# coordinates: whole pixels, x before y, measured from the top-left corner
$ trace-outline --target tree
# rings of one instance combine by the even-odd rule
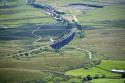
[[[30,54],[26,53],[25,52],[25,56],[28,56]]]
[[[85,83],[86,82],[84,77],[82,80],[82,83]]]
[[[23,56],[23,54],[20,54],[20,56]]]
[[[107,76],[104,74],[103,73],[101,78],[105,78]]]
[[[88,81],[92,80],[92,78],[89,74],[87,77]]]
[[[95,74],[94,80],[95,79],[96,79],[100,78],[99,74]]]
[[[80,34],[80,38],[84,38],[85,36],[85,32],[81,31]]]
[[[120,77],[125,78],[125,74],[121,74],[123,75]]]

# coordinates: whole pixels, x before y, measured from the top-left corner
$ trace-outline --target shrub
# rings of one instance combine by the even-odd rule
[[[52,83],[60,83],[60,79],[56,77],[56,78],[53,79]]]
[[[88,75],[87,77],[88,81],[92,80],[92,79],[91,75]]]
[[[92,61],[90,64],[90,67],[95,67],[95,65]]]
[[[89,69],[89,65],[87,63],[84,67],[85,69]]]
[[[83,78],[84,81],[88,81],[88,78],[86,77]]]
[[[86,81],[86,79],[84,77],[82,80],[82,83],[85,83]]]
[[[45,78],[43,79],[47,81],[52,81],[54,78],[54,76],[52,75],[50,75]]]
[[[122,74],[122,78],[125,78],[125,74]]]
[[[78,79],[82,79],[82,77],[81,76],[77,76]]]
[[[26,53],[25,52],[25,56],[28,56],[30,54]]]
[[[20,54],[20,56],[23,56],[23,54]]]
[[[45,80],[41,79],[37,82],[40,83],[47,83]]]
[[[70,80],[71,77],[69,76],[62,76],[64,77],[60,77],[61,82],[62,81],[66,81]]]
[[[94,80],[95,79],[96,79],[100,78],[99,74],[95,74]]]
[[[73,83],[77,83],[74,81],[70,82]]]
[[[95,65],[99,65],[101,62],[101,60],[93,60],[93,62]]]
[[[105,78],[107,76],[104,74],[103,73],[101,78]]]

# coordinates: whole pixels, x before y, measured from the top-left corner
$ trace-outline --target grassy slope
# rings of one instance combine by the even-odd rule
[[[38,24],[36,23],[44,24],[48,24],[53,22],[54,20],[43,13],[39,10],[32,7],[23,3],[24,4],[19,5],[15,7],[9,8],[1,8],[0,11],[1,12],[0,15],[0,24],[3,25],[7,25],[9,27],[13,27],[11,28],[16,27],[18,27],[16,26],[23,24],[21,25],[28,23],[33,23]],[[15,5],[15,4],[16,3],[12,4]]]
[[[75,14],[78,18],[80,22],[82,25],[93,26],[100,28],[101,27],[102,29],[92,30],[84,31],[86,32],[86,36],[83,41],[79,40],[74,41],[72,45],[79,47],[88,49],[96,54],[100,56],[100,55],[105,56],[112,59],[124,59],[124,55],[125,51],[124,52],[125,47],[124,47],[125,45],[123,41],[125,41],[124,35],[124,29],[125,25],[124,23],[125,15],[124,17],[125,12],[125,8],[124,4],[112,4],[108,5],[105,5],[104,8],[95,9],[86,11],[86,15],[81,13],[78,11],[73,10],[68,8],[64,8],[64,10],[69,11],[69,10],[74,11],[70,14]],[[74,3],[77,1],[72,0],[68,1],[62,1],[62,3],[60,3],[60,1],[53,0],[56,4],[57,2],[59,6],[61,6],[65,4],[72,3],[72,2]],[[77,2],[80,2],[85,3],[90,1],[84,0],[85,1],[78,0]],[[115,2],[112,0],[108,1],[111,2]],[[58,6],[56,5],[52,4],[56,7]],[[63,7],[59,8],[63,10]],[[50,3],[52,2],[50,1],[49,1]],[[81,44],[83,45],[78,45]],[[101,2],[100,0],[99,2]],[[92,3],[94,3],[93,1]],[[123,28],[120,28],[121,27]],[[108,30],[105,30],[106,29]]]
[[[24,58],[20,59],[22,60],[8,59],[3,59],[2,61],[2,58],[0,62],[4,64],[0,64],[0,67],[3,68],[9,68],[7,67],[12,68],[17,68],[32,69],[44,69],[42,70],[46,69],[50,69],[52,70],[56,69],[58,71],[63,71],[70,68],[77,66],[81,65],[79,64],[83,65],[83,63],[85,63],[89,60],[85,60],[83,56],[75,57],[77,56],[67,56],[61,57],[59,56],[56,54],[55,55],[57,55],[57,56],[55,56],[51,53],[47,53],[45,54],[41,54],[46,57],[44,57],[40,56],[32,58],[32,57],[22,59]],[[46,56],[44,55],[48,54],[50,55],[49,56]],[[73,62],[76,61],[77,61],[78,59],[78,62]],[[54,56],[52,56],[50,56],[51,55],[53,55]],[[62,60],[62,62],[59,61]]]
[[[102,79],[98,79],[92,80],[92,83],[107,83],[105,82],[110,83],[123,83],[125,79],[114,79],[110,78],[110,77],[115,76],[120,76],[120,74],[111,73],[100,69],[96,67],[95,67],[91,69],[87,69],[87,70],[83,68],[78,69],[69,71],[65,73],[66,75],[81,76],[83,77],[89,75],[93,76],[94,77],[97,73],[99,76],[106,75],[106,77],[109,77],[108,79],[106,78]],[[108,70],[115,69],[121,69],[125,70],[125,67],[122,65],[125,65],[125,61],[121,61],[109,60],[103,60],[101,64],[97,66],[105,69],[110,69]],[[78,79],[74,80],[79,82],[79,80]]]
[[[26,78],[28,80],[39,79],[40,77],[40,75],[46,77],[46,76],[47,75],[42,72],[38,74],[39,71],[44,70],[58,71],[65,72],[63,71],[67,70],[79,67],[85,65],[83,64],[90,62],[87,60],[82,56],[76,56],[68,55],[70,56],[65,56],[59,57],[57,53],[53,53],[52,52],[48,53],[44,53],[38,56],[33,58],[34,57],[24,58],[20,58],[20,60],[12,59],[13,58],[7,59],[1,59],[0,62],[1,63],[3,64],[0,64],[0,77],[3,79],[0,79],[0,81],[6,81],[4,80],[10,81],[10,80],[12,81],[17,80],[15,81],[26,80],[23,78]],[[16,72],[18,72],[16,77],[15,71]],[[28,71],[23,71],[23,70],[27,70]],[[24,74],[27,73],[27,75]],[[18,79],[15,78],[18,77]],[[18,74],[21,73],[20,75]],[[41,79],[43,78],[42,76]],[[55,56],[56,55],[58,56]],[[32,72],[33,71],[35,72]],[[31,72],[33,73],[30,73]]]
[[[87,15],[80,17],[79,16],[79,20],[84,21],[97,21],[110,20],[124,20],[125,16],[124,17],[125,10],[123,5],[119,6],[120,5],[112,5],[108,6],[103,7],[105,8],[99,9],[95,9],[87,12]]]
[[[31,80],[41,79],[44,78],[46,75],[47,77],[47,74],[38,70],[23,69],[19,68],[21,69],[14,68],[16,69],[12,68],[0,68],[0,81],[1,83],[5,81],[9,82],[9,83],[13,82],[12,83],[15,81],[16,82],[20,82],[26,80],[24,81]]]
[[[87,49],[91,51],[94,54],[99,57],[103,56],[102,57],[104,58],[113,59],[123,59],[125,58],[124,56],[125,50],[124,52],[125,46],[124,48],[125,44],[124,42],[125,40],[124,36],[125,34],[124,32],[125,30],[121,28],[117,29],[111,28],[109,29],[101,29],[89,30],[85,31],[86,33],[85,38],[83,40],[79,39],[77,39],[72,42],[72,46],[74,46]]]

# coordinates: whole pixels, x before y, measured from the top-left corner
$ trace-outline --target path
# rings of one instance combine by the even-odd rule
[[[36,48],[36,44],[40,39],[41,41],[41,36],[40,36],[34,33],[37,32],[40,28],[40,26],[39,26],[34,30],[33,29],[32,34],[38,38],[33,42],[35,44],[35,48]]]
[[[73,48],[74,48],[78,50],[81,50],[87,52],[90,59],[92,59],[92,55],[91,51],[87,50],[83,48],[79,48],[71,46],[67,46]]]

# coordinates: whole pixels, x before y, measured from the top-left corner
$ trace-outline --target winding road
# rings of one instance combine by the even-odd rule
[[[91,51],[81,48],[76,48],[77,50],[81,50],[87,52],[90,59],[92,59],[92,55]]]
[[[83,48],[79,48],[71,46],[66,45],[68,46],[65,47],[73,48],[77,50],[81,50],[87,53],[88,53],[89,60],[90,59],[92,59],[92,52]]]
[[[38,38],[33,42],[35,45],[35,49],[36,47],[36,43],[43,38],[40,38],[42,37],[34,33],[37,32],[40,28],[40,26],[38,26],[34,31],[33,29],[32,34],[36,37]]]

